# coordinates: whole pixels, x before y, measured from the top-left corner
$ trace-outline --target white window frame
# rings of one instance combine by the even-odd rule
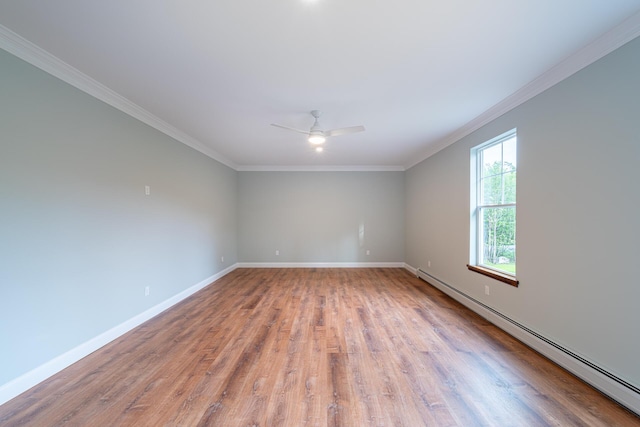
[[[516,210],[516,203],[481,204],[481,174],[483,169],[481,152],[491,147],[502,143],[515,137],[517,146],[517,129],[512,129],[494,138],[476,146],[471,149],[471,159],[470,176],[471,180],[470,203],[470,254],[468,268],[473,271],[477,272],[517,287],[519,282],[514,275],[504,271],[495,269],[481,263],[483,247],[483,232],[482,217],[480,213],[483,208],[492,207],[512,207]],[[517,197],[517,177],[516,179],[516,199]],[[515,250],[517,251],[517,242]]]

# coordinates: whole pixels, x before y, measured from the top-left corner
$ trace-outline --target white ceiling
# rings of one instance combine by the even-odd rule
[[[313,168],[405,169],[467,132],[483,117],[494,116],[518,101],[512,95],[553,68],[592,43],[621,24],[636,30],[640,8],[639,0],[446,0],[270,0],[168,1],[0,0],[0,25],[4,26],[4,47],[18,35],[116,93],[114,104],[132,102],[122,109],[239,170]],[[271,122],[306,129],[312,125],[311,109],[323,110],[322,125],[326,128],[365,125],[366,132],[329,139],[324,153],[314,153],[303,135],[270,126]]]

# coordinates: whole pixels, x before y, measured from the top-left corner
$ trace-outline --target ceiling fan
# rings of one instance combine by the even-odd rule
[[[319,118],[321,115],[321,111],[317,110],[310,111],[315,120],[313,125],[309,131],[301,130],[278,124],[271,124],[273,126],[297,132],[308,135],[308,140],[311,144],[320,145],[324,143],[327,137],[330,137],[359,132],[366,130],[364,126],[356,126],[326,130],[327,131],[322,130],[319,124]]]

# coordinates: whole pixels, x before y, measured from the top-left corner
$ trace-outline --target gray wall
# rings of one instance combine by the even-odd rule
[[[406,261],[413,267],[425,269],[442,280],[640,387],[640,309],[640,289],[636,267],[640,254],[640,190],[640,39],[636,39],[602,59],[428,159],[406,172]],[[517,243],[519,288],[515,288],[469,271],[465,266],[469,259],[469,228],[470,148],[512,128],[518,129]],[[484,285],[490,285],[491,296],[484,295]]]
[[[0,385],[17,377],[236,263],[237,259],[236,218],[237,172],[182,144],[0,50]],[[144,185],[151,186],[151,196],[144,196]],[[151,286],[151,295],[144,297],[144,286]]]
[[[404,172],[239,172],[238,196],[239,206],[239,261],[244,262],[402,262],[404,258]],[[365,235],[360,236],[361,225]],[[275,255],[276,250],[280,250],[280,256]]]

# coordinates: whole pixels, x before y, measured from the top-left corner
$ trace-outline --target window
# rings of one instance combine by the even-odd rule
[[[481,273],[510,284],[517,286],[516,273],[516,184],[517,162],[517,138],[515,129],[471,149],[471,237],[469,269]]]

